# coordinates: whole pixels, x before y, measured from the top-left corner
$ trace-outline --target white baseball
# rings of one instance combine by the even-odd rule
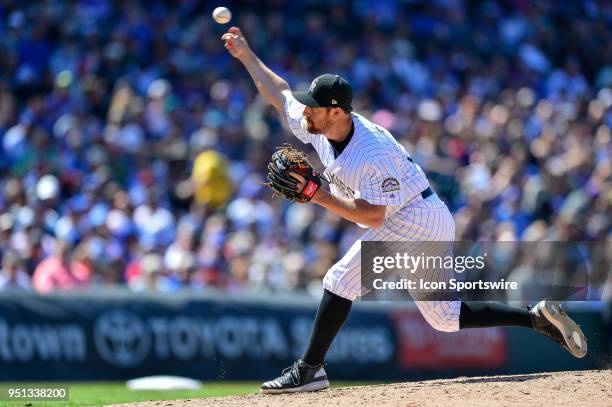
[[[231,19],[232,15],[230,10],[228,8],[224,7],[218,7],[213,10],[212,16],[215,21],[220,24],[224,24],[228,23]]]

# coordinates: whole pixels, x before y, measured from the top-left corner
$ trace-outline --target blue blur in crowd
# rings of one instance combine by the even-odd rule
[[[17,287],[42,291],[124,285],[135,291],[220,288],[231,292],[245,290],[320,290],[322,277],[363,231],[314,205],[291,205],[273,197],[255,181],[265,179],[267,161],[276,146],[286,142],[299,143],[281,126],[274,110],[262,101],[243,66],[226,52],[220,38],[226,28],[209,18],[215,4],[198,0],[113,2],[102,0],[27,2],[7,0],[0,2],[0,244],[3,281],[32,280],[32,284],[3,284],[6,289]],[[458,240],[610,240],[612,196],[612,3],[605,1],[562,2],[438,0],[434,1],[293,1],[230,1],[234,19],[259,57],[296,89],[304,89],[315,76],[330,71],[347,77],[355,89],[354,109],[390,130],[426,172],[434,188],[455,215]],[[204,151],[214,151],[224,160],[229,196],[218,206],[195,200],[192,169],[195,158]],[[51,273],[87,271],[85,281],[63,287],[50,284],[42,260],[56,257],[62,260]]]

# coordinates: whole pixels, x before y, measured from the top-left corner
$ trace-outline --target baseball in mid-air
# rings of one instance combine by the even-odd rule
[[[228,23],[231,19],[232,15],[230,10],[228,8],[224,7],[218,7],[213,10],[212,16],[215,21],[220,24],[224,24]]]

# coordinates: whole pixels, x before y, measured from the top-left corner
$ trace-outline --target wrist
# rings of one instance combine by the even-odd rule
[[[319,188],[314,195],[311,200],[311,202],[321,205],[323,201],[325,198],[325,194],[327,194],[327,191],[326,191],[321,188]]]
[[[246,65],[246,64],[251,62],[255,59],[255,55],[248,47],[244,52],[237,56],[237,59],[242,63]]]

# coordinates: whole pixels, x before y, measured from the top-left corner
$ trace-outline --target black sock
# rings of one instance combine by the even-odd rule
[[[302,357],[303,361],[310,365],[317,365],[324,362],[325,356],[333,341],[336,335],[346,320],[351,309],[352,301],[341,297],[326,290],[325,290],[319,306],[314,323],[309,344]]]
[[[520,326],[532,328],[531,318],[527,309],[512,307],[499,302],[487,301],[462,301],[461,304],[459,324],[460,322],[460,329],[501,326]]]

